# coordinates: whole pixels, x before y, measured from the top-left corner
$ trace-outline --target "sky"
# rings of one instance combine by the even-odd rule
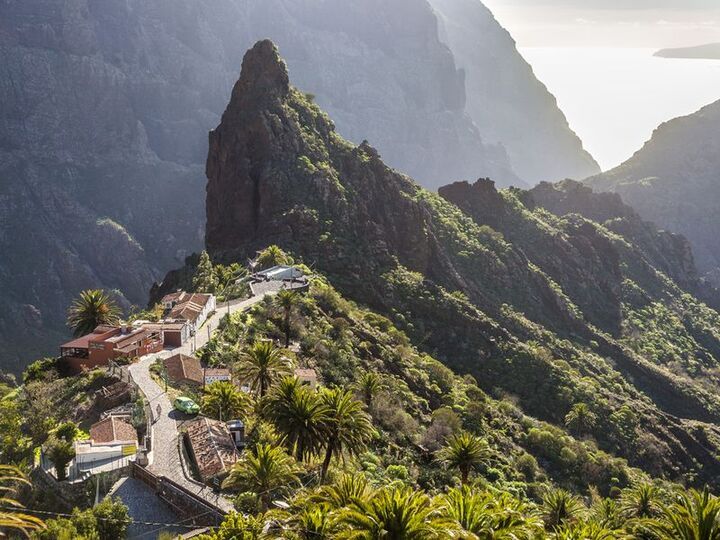
[[[690,46],[720,41],[720,0],[483,0],[500,22],[510,31],[520,47],[634,47],[657,48]]]

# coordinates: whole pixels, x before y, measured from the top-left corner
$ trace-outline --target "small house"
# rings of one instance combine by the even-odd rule
[[[138,438],[136,430],[131,424],[129,416],[111,415],[91,426],[89,432],[90,438],[86,440],[78,440],[74,442],[76,455],[75,464],[78,470],[88,470],[99,464],[104,464],[119,460],[134,458],[138,447]]]
[[[185,435],[190,454],[196,466],[202,481],[207,483],[220,480],[229,473],[230,469],[240,458],[233,438],[228,427],[224,422],[204,417],[199,417],[187,424]]]
[[[215,382],[224,381],[232,382],[232,377],[229,369],[225,368],[206,368],[204,371],[204,382],[206,386]]]
[[[174,383],[179,384],[198,385],[202,385],[204,380],[203,375],[203,369],[201,365],[200,360],[195,357],[179,353],[163,360],[163,362],[168,379]]]
[[[294,370],[294,374],[298,379],[302,385],[307,385],[314,389],[317,385],[317,375],[315,369],[302,368],[298,368]]]

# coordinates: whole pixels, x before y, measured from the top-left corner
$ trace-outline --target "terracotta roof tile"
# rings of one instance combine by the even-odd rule
[[[127,418],[115,416],[110,416],[92,425],[89,432],[91,440],[96,443],[128,442],[130,441],[137,442],[137,433],[135,429],[129,422]]]
[[[230,467],[237,462],[239,456],[230,432],[225,423],[204,417],[200,417],[189,423],[186,432],[198,470],[203,480],[206,481],[219,475],[229,472]]]
[[[202,384],[204,380],[203,375],[203,371],[200,362],[197,358],[181,354],[177,354],[168,358],[163,361],[169,378],[174,381],[183,382],[190,382],[198,384]]]

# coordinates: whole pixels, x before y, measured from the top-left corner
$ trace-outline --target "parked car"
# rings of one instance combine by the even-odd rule
[[[174,407],[179,410],[188,414],[198,414],[200,411],[200,406],[191,399],[187,397],[177,397],[174,402]]]

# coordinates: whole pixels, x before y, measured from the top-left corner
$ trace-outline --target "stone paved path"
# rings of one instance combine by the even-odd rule
[[[163,390],[150,375],[149,368],[157,358],[163,358],[179,353],[190,355],[195,348],[200,349],[206,345],[213,331],[217,329],[219,322],[228,312],[233,313],[246,310],[258,303],[267,295],[275,292],[271,290],[245,300],[236,300],[218,305],[215,313],[183,347],[143,357],[129,368],[130,375],[148,400],[153,416],[152,452],[149,470],[155,474],[165,476],[226,511],[232,510],[232,503],[224,497],[214,492],[204,484],[188,478],[183,469],[179,451],[179,436],[178,423],[187,417],[174,409],[168,397]],[[158,404],[161,410],[158,416]]]

